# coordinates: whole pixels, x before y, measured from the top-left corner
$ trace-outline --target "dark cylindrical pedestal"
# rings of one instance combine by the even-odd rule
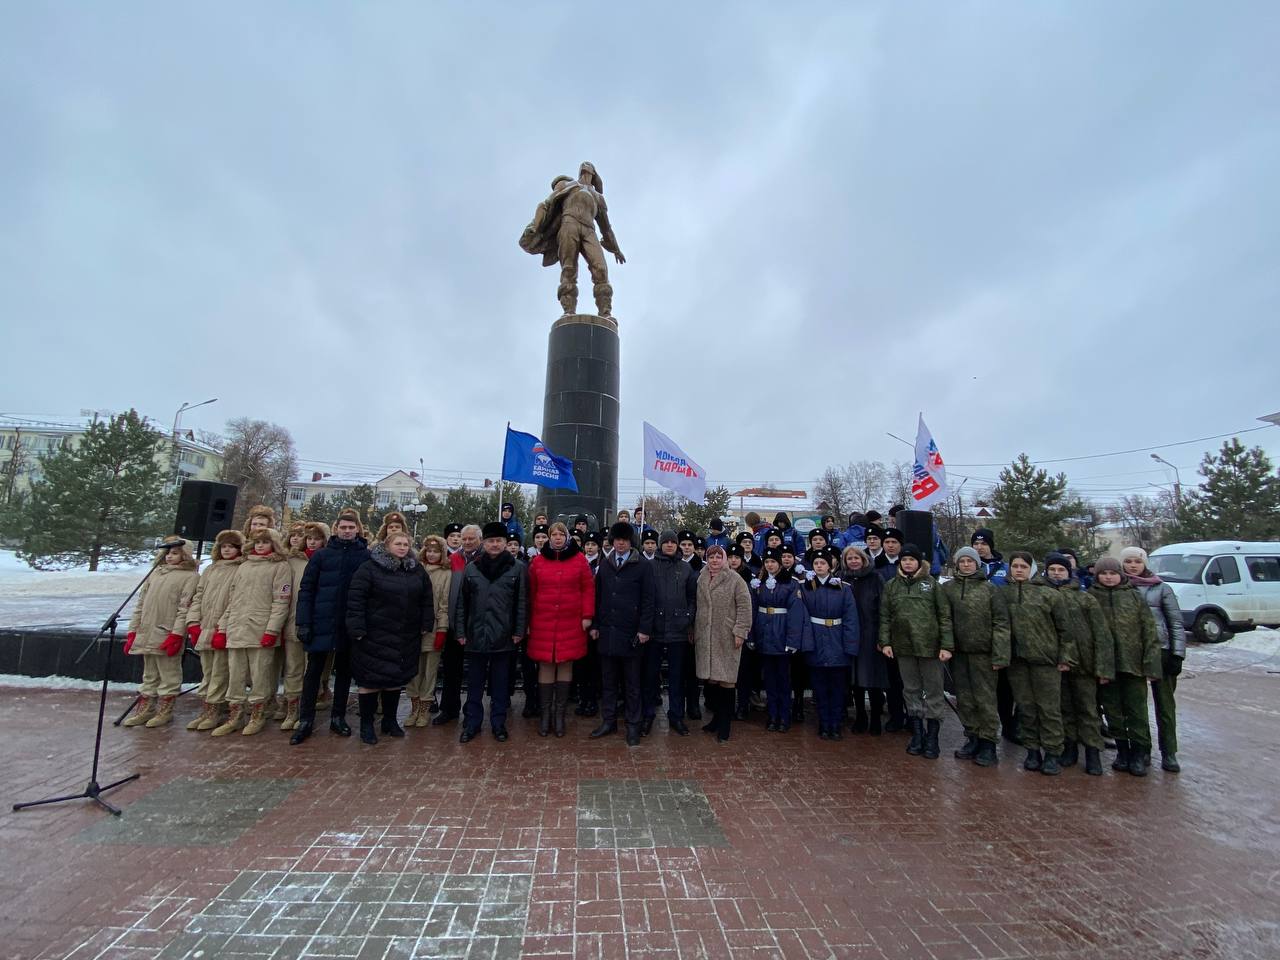
[[[572,527],[573,516],[586,513],[591,529],[607,528],[615,515],[617,477],[620,376],[620,343],[615,320],[592,315],[564,315],[552,327],[549,339],[542,439],[553,453],[572,459],[579,492],[541,489],[540,502],[545,504],[550,521],[562,520]]]

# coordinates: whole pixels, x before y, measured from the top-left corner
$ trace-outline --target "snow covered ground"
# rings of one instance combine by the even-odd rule
[[[151,562],[146,559],[91,573],[84,569],[61,571],[41,571],[33,569],[18,559],[12,550],[0,550],[0,628],[46,626],[98,628],[147,572]]]

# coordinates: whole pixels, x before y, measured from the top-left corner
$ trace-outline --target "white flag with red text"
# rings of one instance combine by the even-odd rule
[[[936,442],[924,422],[922,413],[919,418],[916,442],[911,495],[912,501],[912,509],[926,509],[934,503],[945,498],[947,494],[947,484],[945,466]]]

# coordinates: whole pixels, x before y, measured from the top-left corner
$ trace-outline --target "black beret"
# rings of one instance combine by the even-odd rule
[[[458,523],[448,523],[443,529],[443,535],[447,538],[450,534],[457,533],[461,533],[462,529],[462,525]]]
[[[815,528],[809,532],[807,540],[812,541],[816,535],[827,539],[825,531],[820,528]]]
[[[900,543],[904,543],[904,536],[900,529],[890,527],[880,534],[882,540],[893,539]]]
[[[656,531],[652,529],[647,529],[642,536],[642,542],[658,542],[658,535]]]
[[[736,556],[745,560],[745,554],[741,546],[736,543],[728,548],[727,552],[729,556]]]
[[[864,537],[871,537],[873,536],[882,540],[885,532],[885,530],[880,526],[875,524],[871,524],[866,529],[864,533]]]
[[[586,515],[579,514],[575,516],[574,521],[575,526],[580,523],[584,524],[588,523],[588,519]]]
[[[687,530],[682,530],[677,533],[678,542],[682,543],[687,541],[696,543],[696,539],[693,533]]]
[[[795,551],[789,544],[785,543],[779,548],[770,548],[770,549],[777,550],[782,554],[789,554],[795,557]],[[768,548],[766,551],[767,556],[769,552]]]
[[[602,541],[601,534],[597,531],[589,531],[585,536],[586,541],[600,545]]]
[[[521,538],[513,532],[508,532],[506,538],[508,542],[512,542],[521,543]]]
[[[753,535],[749,532],[743,531],[736,536],[735,542],[740,544],[745,541],[754,543]]]
[[[696,537],[694,542],[696,548],[705,548],[705,542],[704,538],[700,537]]]
[[[765,551],[763,560],[773,560],[779,563],[781,563],[783,551],[779,548],[770,548]]]
[[[535,535],[539,533],[549,533],[549,526],[546,524],[536,524],[533,528],[532,533]]]

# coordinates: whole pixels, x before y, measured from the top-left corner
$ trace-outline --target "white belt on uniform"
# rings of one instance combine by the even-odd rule
[[[786,614],[788,612],[787,608],[769,607],[763,607],[759,609],[765,614],[774,615]]]
[[[809,617],[811,623],[830,627],[831,626],[838,626],[842,624],[842,619],[838,618],[834,619],[826,619],[814,617]]]

